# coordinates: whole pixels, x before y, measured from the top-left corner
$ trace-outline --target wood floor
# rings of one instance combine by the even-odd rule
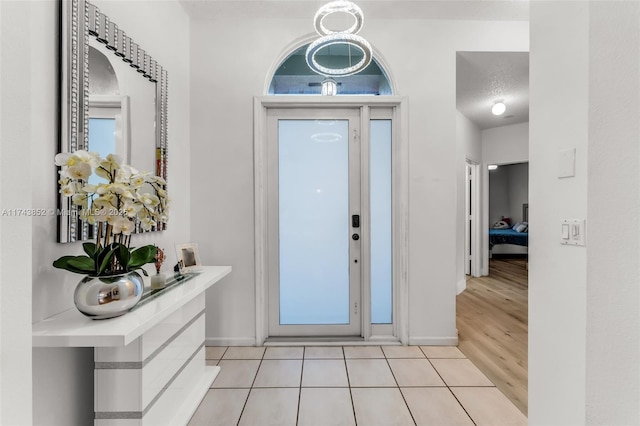
[[[459,349],[527,416],[528,352],[528,274],[526,268],[526,259],[490,259],[489,276],[468,279],[466,290],[457,297],[457,325],[459,336]]]

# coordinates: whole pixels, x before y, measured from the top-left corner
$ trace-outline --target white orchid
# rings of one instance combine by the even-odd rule
[[[68,167],[67,171],[67,175],[69,179],[76,180],[86,180],[91,174],[92,170],[90,164],[81,162],[77,162],[72,166]]]
[[[68,183],[61,186],[60,191],[61,194],[67,197],[70,197],[76,194],[75,189],[75,185],[72,183]]]
[[[131,179],[130,181],[132,186],[138,187],[142,186],[146,181],[146,176],[147,175],[138,173],[139,174],[133,175],[132,174]]]
[[[135,175],[139,173],[138,170],[126,164],[121,164],[120,169],[116,172],[115,182],[129,182],[131,178],[132,175]]]
[[[92,213],[91,215],[94,219],[96,223],[105,222],[109,223],[113,221],[113,217],[110,213],[110,208],[106,208],[102,207],[104,208],[96,208]]]
[[[63,196],[70,197],[72,205],[81,207],[80,217],[91,224],[107,223],[109,233],[115,235],[130,235],[135,229],[138,222],[143,230],[151,230],[168,219],[167,212],[169,203],[166,190],[166,180],[149,172],[142,172],[129,165],[123,163],[119,156],[110,153],[106,158],[101,158],[98,154],[81,150],[71,153],[61,153],[56,155],[55,164],[61,167],[59,180],[60,192]],[[92,173],[105,179],[103,183],[87,183]]]
[[[129,200],[124,203],[122,210],[125,215],[130,218],[135,218],[138,214],[138,213],[142,208],[143,206],[130,200]]]
[[[106,193],[101,195],[96,199],[93,202],[94,205],[99,208],[109,208],[113,207],[118,208],[118,199],[116,194],[110,193]]]
[[[144,194],[139,194],[138,199],[138,201],[144,205],[146,207],[153,207],[157,206],[160,202],[160,201],[157,195],[146,193],[142,193]]]
[[[76,162],[73,159],[74,156],[73,153],[65,152],[61,153],[58,153],[55,157],[54,161],[56,166],[71,166]]]
[[[98,154],[94,152],[88,152],[84,150],[78,150],[73,153],[76,158],[80,161],[84,163],[89,164],[92,168],[96,167],[98,163],[100,158]]]
[[[117,217],[112,217],[111,224],[113,228],[113,234],[117,234],[130,235],[133,231],[135,227],[133,222],[125,217],[119,216],[115,216]]]
[[[88,203],[88,197],[86,193],[82,192],[71,195],[73,196],[72,197],[72,204],[74,205],[86,207]]]
[[[156,222],[154,221],[149,217],[145,217],[145,218],[141,220],[140,224],[141,224],[142,229],[147,231],[151,229],[152,229],[152,227],[156,226]]]
[[[69,152],[60,153],[55,156],[55,164],[58,166],[63,166],[72,167],[77,165],[80,163],[88,164],[91,168],[95,168],[97,165],[99,160],[99,156],[97,153],[89,152],[82,150],[78,150],[72,153]]]

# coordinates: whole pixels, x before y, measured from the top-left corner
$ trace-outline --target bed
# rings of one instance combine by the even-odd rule
[[[523,203],[522,214],[524,223],[527,225],[525,232],[519,232],[511,228],[497,229],[489,229],[489,249],[491,250],[495,245],[502,244],[510,244],[528,247],[528,203]]]
[[[503,244],[510,244],[524,246],[528,246],[528,232],[518,232],[510,228],[505,229],[489,229],[489,248],[492,249],[494,245]]]

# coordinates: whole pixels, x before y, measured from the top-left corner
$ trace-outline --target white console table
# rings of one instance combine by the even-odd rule
[[[96,426],[186,425],[219,372],[221,367],[206,366],[204,342],[205,336],[205,291],[232,271],[230,266],[207,266],[197,275],[140,304],[123,316],[105,320],[93,320],[83,315],[74,308],[33,324],[33,347],[94,347],[94,406]]]

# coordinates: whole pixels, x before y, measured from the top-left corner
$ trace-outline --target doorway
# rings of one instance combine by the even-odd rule
[[[256,219],[257,307],[258,345],[268,338],[330,338],[385,341],[403,341],[406,307],[406,153],[400,136],[403,126],[398,118],[401,101],[369,102],[337,101],[330,107],[303,100],[274,101],[272,97],[259,100],[263,108],[256,121],[261,134],[256,140]]]

